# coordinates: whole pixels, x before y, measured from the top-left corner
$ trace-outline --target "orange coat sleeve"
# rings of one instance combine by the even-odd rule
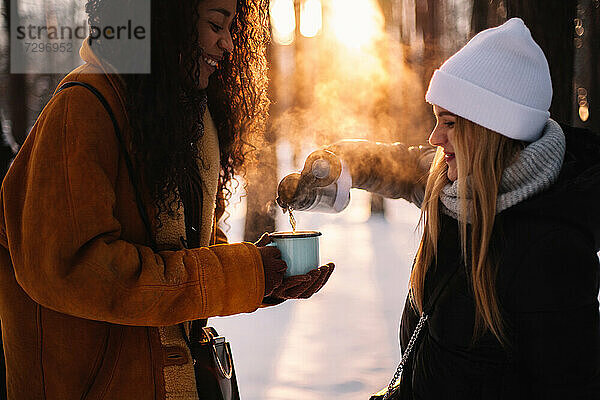
[[[264,276],[260,254],[253,244],[244,243],[171,251],[155,252],[145,245],[121,239],[122,227],[114,212],[116,203],[115,185],[118,179],[128,179],[118,175],[119,145],[106,112],[94,96],[82,88],[73,88],[53,98],[43,112],[14,162],[2,186],[3,223],[0,242],[9,249],[16,278],[23,289],[33,300],[47,308],[78,317],[128,325],[154,326],[169,325],[192,319],[252,312],[261,304],[264,292]],[[132,198],[132,213],[138,211]]]

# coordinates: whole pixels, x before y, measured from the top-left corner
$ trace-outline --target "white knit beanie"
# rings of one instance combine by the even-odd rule
[[[426,101],[443,108],[455,114],[510,138],[531,142],[537,140],[542,134],[544,126],[550,115],[549,110],[552,98],[552,86],[548,64],[543,52],[533,39],[529,30],[520,18],[512,18],[500,26],[482,31],[472,38],[465,46],[446,61],[439,69],[435,71],[426,94]]]

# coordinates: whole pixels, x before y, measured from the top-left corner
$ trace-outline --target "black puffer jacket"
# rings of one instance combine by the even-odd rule
[[[547,190],[498,214],[490,249],[499,266],[496,286],[511,346],[503,348],[489,332],[473,343],[474,303],[468,274],[470,270],[460,260],[460,243],[457,221],[444,215],[438,253],[439,264],[428,272],[425,288],[425,299],[434,291],[444,270],[458,268],[439,298],[403,373],[401,389],[403,399],[600,399],[600,318],[598,300],[600,269],[597,253],[600,249],[600,138],[591,132],[562,126],[567,142],[565,160],[557,182]],[[401,322],[401,345],[405,349],[419,317],[407,302]]]

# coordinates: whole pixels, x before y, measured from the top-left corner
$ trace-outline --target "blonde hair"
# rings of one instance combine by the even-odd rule
[[[495,219],[497,194],[503,171],[524,146],[523,142],[508,138],[493,131],[457,116],[453,144],[457,155],[460,236],[462,257],[465,265],[469,265],[467,247],[470,241],[471,281],[476,311],[473,341],[487,329],[503,344],[506,344],[504,323],[498,301],[495,285],[497,267],[489,253],[489,246]],[[423,312],[424,283],[427,271],[432,263],[437,261],[437,250],[440,231],[440,220],[439,197],[444,186],[450,182],[447,176],[447,166],[442,148],[438,148],[430,170],[421,212],[421,223],[423,227],[423,234],[416,256],[410,279],[410,291],[412,304],[419,312]],[[468,235],[466,215],[470,212],[471,231]],[[467,206],[467,198],[471,199],[472,203],[471,211]],[[470,181],[469,185],[465,184],[467,175]]]

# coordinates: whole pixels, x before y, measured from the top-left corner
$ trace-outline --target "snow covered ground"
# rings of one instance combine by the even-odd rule
[[[279,306],[259,310],[255,313],[224,318],[214,318],[210,321],[232,344],[240,390],[244,400],[315,400],[337,398],[364,400],[371,393],[387,385],[399,359],[398,325],[407,291],[409,271],[419,238],[415,230],[419,216],[419,209],[403,200],[387,202],[388,210],[387,219],[369,216],[369,195],[360,191],[353,191],[351,205],[343,212],[336,215],[304,213],[297,212],[298,229],[320,230],[323,234],[320,240],[322,262],[336,262],[336,270],[323,290],[308,300],[289,301]],[[242,202],[231,209],[229,237],[231,242],[242,240],[243,210],[245,206]],[[277,230],[290,230],[289,223],[281,212],[277,222]]]

